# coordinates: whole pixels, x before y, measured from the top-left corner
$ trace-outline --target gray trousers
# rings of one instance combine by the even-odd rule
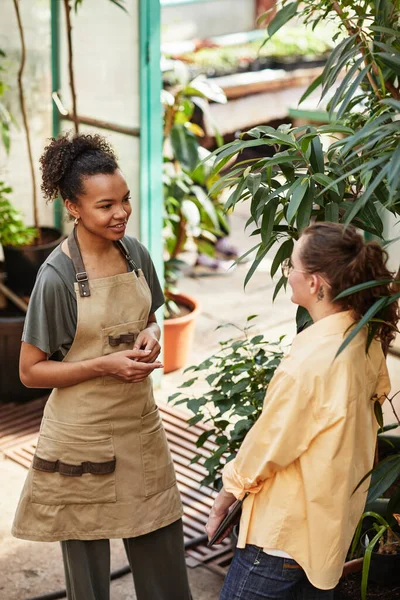
[[[191,600],[184,555],[183,532],[182,521],[179,520],[170,525],[148,534],[123,540],[130,567],[132,571],[137,600]],[[109,539],[93,540],[94,541],[70,540],[61,542],[66,579],[67,600],[110,600],[110,548]]]

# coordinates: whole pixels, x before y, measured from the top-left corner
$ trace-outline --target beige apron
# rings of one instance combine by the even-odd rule
[[[69,387],[53,390],[45,407],[36,453],[22,492],[12,530],[14,537],[39,541],[54,541],[72,539],[92,540],[106,538],[127,538],[142,535],[170,524],[183,516],[173,465],[161,419],[153,397],[151,377],[140,383],[125,383],[112,377],[101,377]],[[136,270],[124,274],[88,281],[84,269],[79,269],[75,286],[78,308],[77,330],[73,343],[64,361],[81,361],[132,348],[138,333],[146,327],[151,305],[151,293],[143,273],[131,261],[123,244],[119,247]]]

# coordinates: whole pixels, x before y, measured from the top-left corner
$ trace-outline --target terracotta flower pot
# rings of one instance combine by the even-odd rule
[[[191,312],[183,316],[164,320],[164,373],[168,373],[174,371],[183,367],[186,363],[194,335],[195,319],[199,311],[199,307],[198,302],[193,298],[180,293],[171,297],[175,302],[188,308]]]

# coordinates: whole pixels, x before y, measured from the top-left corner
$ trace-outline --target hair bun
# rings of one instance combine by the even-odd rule
[[[112,148],[103,137],[97,134],[88,134],[72,135],[70,132],[56,139],[51,137],[49,144],[45,148],[40,160],[42,175],[42,183],[41,188],[45,198],[48,201],[54,200],[60,192],[63,197],[62,189],[62,184],[63,180],[70,170],[75,161],[86,155],[95,155],[113,164],[117,167],[115,154]]]

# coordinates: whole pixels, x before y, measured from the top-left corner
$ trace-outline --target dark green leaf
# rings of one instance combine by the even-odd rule
[[[249,174],[246,179],[246,184],[248,189],[253,197],[256,193],[260,186],[261,180],[261,173],[249,173]]]
[[[388,301],[388,297],[383,297],[376,301],[352,329],[350,334],[347,336],[337,352],[336,355],[337,356],[342,352],[355,337],[369,321],[370,319],[387,305]]]
[[[283,275],[279,280],[275,287],[272,299],[272,302],[274,302],[277,295],[282,287],[285,287],[286,289],[287,280]]]
[[[184,388],[190,387],[191,386],[197,381],[197,377],[195,377],[185,382],[179,386],[179,389]]]
[[[315,184],[311,181],[306,193],[298,209],[296,219],[297,226],[300,234],[302,230],[310,224],[314,200],[315,192]]]
[[[294,242],[292,238],[283,242],[279,248],[273,260],[271,268],[271,277],[273,277],[276,272],[281,264],[282,264],[283,260],[291,256],[293,249]]]
[[[356,285],[349,288],[345,290],[339,294],[335,297],[334,301],[336,301],[343,298],[363,290],[378,286],[385,285],[392,283],[394,279],[383,279],[381,280],[373,280]]]
[[[279,198],[274,198],[268,202],[263,210],[263,214],[261,226],[261,236],[263,244],[266,245],[269,243],[273,230],[276,210],[279,204]]]
[[[301,331],[311,325],[313,322],[310,315],[307,310],[303,307],[299,306],[296,313],[296,322],[297,332]]]
[[[362,69],[358,75],[354,80],[350,86],[339,108],[337,116],[338,120],[342,118],[345,113],[352,98],[355,92],[358,88],[361,83],[367,75],[371,67],[372,66],[368,65]]]
[[[196,136],[185,128],[183,125],[174,125],[171,130],[170,137],[172,147],[174,155],[179,162],[189,171],[193,171],[198,163],[198,142]]]
[[[308,177],[300,177],[296,182],[293,187],[293,191],[292,196],[290,200],[287,212],[287,223],[291,224],[295,217],[298,209],[302,200],[308,189],[308,184],[309,180]]]
[[[321,74],[311,83],[300,99],[298,104],[300,105],[317,87],[321,85],[322,81],[322,74]]]
[[[324,174],[324,156],[322,144],[320,139],[317,135],[311,142],[311,147],[310,162],[314,173],[319,173]]]
[[[374,404],[374,413],[377,421],[381,429],[382,429],[384,424],[383,421],[383,416],[382,407],[379,401],[377,399]]]
[[[324,217],[326,221],[338,223],[339,221],[339,207],[337,203],[333,202],[330,202],[325,205],[324,210]]]
[[[268,26],[267,29],[269,37],[271,37],[280,29],[290,20],[296,15],[299,2],[297,1],[286,4],[281,10],[279,10]]]
[[[198,447],[202,447],[211,435],[213,435],[214,431],[212,430],[206,430],[200,435],[196,442],[196,446]]]

